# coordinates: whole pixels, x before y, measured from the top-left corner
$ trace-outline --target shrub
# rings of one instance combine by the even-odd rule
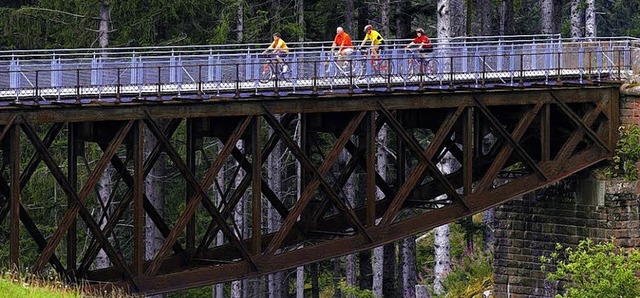
[[[555,251],[548,257],[541,257],[541,262],[556,267],[554,272],[547,272],[547,279],[554,281],[565,281],[566,294],[555,296],[569,298],[574,297],[584,298],[623,297],[640,297],[640,280],[637,276],[640,271],[640,252],[636,249],[626,250],[615,245],[613,239],[607,242],[596,244],[590,239],[581,241],[575,249],[570,247],[564,248],[558,243]],[[541,269],[546,272],[547,266],[543,265]]]

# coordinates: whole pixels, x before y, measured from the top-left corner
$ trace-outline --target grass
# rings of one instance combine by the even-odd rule
[[[68,287],[62,283],[54,280],[48,281],[39,280],[34,278],[26,279],[16,274],[6,273],[0,275],[0,291],[2,297],[13,298],[31,297],[36,298],[46,297],[47,298],[69,298],[82,297],[78,291]]]

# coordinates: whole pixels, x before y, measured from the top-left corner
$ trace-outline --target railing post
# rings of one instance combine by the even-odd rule
[[[454,57],[452,56],[448,58],[450,59],[449,63],[450,81],[450,89],[453,89],[454,87]],[[465,58],[466,60],[466,57]]]
[[[482,59],[482,74],[481,87],[484,88],[486,87],[486,56],[483,56]]]
[[[120,72],[120,68],[116,68],[117,79],[116,92],[116,96],[115,103],[120,103],[121,101],[121,89]]]
[[[524,87],[524,53],[522,54],[520,54],[520,72],[519,87]]]
[[[317,87],[317,81],[318,73],[317,71],[318,61],[313,61],[313,74],[312,85],[313,83],[312,89],[312,93],[313,95],[317,95],[318,88]]]
[[[161,78],[161,66],[158,66],[158,74],[157,91],[157,100],[160,101],[161,101],[162,96],[161,91],[161,85],[162,87]]]
[[[352,94],[353,92],[353,58],[350,57],[349,60],[349,81],[348,94]]]
[[[561,75],[561,62],[562,54],[563,53],[559,52],[557,54],[557,84],[560,85],[562,84]]]
[[[202,65],[198,65],[198,85],[197,90],[196,97],[198,100],[202,100],[203,99],[202,94],[203,94],[202,89]]]
[[[34,96],[35,94],[33,106],[38,106],[39,104],[39,72],[37,69],[35,72],[35,87]]]
[[[589,51],[588,54],[588,66],[587,81],[590,85],[592,83],[592,79],[591,75],[592,69],[592,56],[591,58],[592,51]]]
[[[391,91],[391,63],[392,63],[390,58],[386,57],[383,59],[387,60],[387,64],[386,62],[387,68],[387,91]],[[380,57],[379,58],[380,60]]]
[[[621,73],[621,54],[622,56],[621,50],[618,50],[618,55],[617,72],[617,76],[618,80],[622,80]]]
[[[76,102],[77,104],[81,104],[80,84],[80,69],[76,69]]]
[[[281,73],[278,68],[279,62],[276,58],[270,62],[271,64],[272,62],[271,67],[273,67],[275,74],[274,91],[274,95],[279,96],[279,82]]]
[[[235,64],[236,72],[236,79],[235,90],[235,94],[234,98],[237,99],[241,98],[240,97],[239,84],[240,86],[239,71],[239,63],[237,63]]]

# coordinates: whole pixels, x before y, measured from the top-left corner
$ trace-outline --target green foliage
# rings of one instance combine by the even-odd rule
[[[614,159],[614,169],[619,170],[626,180],[638,180],[638,172],[636,164],[640,159],[640,127],[635,125],[623,126],[625,125],[619,127],[619,138],[617,142]]]
[[[638,180],[638,170],[636,165],[640,160],[640,127],[634,124],[627,126],[623,125],[618,128],[618,140],[616,145],[615,154],[610,165],[598,168],[593,171],[596,177],[608,179],[619,177],[629,181],[633,181]]]
[[[373,298],[375,297],[372,291],[367,289],[366,290],[362,290],[356,287],[348,285],[345,281],[340,281],[339,286],[339,288],[345,297],[352,298]]]
[[[547,272],[547,279],[554,281],[567,281],[566,293],[555,297],[569,298],[576,297],[582,298],[621,297],[640,297],[640,280],[638,276],[640,272],[640,252],[636,249],[626,250],[615,245],[613,239],[607,242],[596,244],[590,239],[581,241],[575,249],[570,247],[564,248],[558,243],[555,252],[551,253],[549,257],[541,257],[541,262],[555,267],[555,272]],[[543,265],[541,270],[546,271],[547,266]]]
[[[493,288],[493,268],[492,264],[493,256],[484,254],[484,252],[477,248],[457,260],[452,260],[452,269],[447,275],[443,283],[443,287],[446,294],[438,297],[456,297],[463,298],[482,297],[483,293]]]

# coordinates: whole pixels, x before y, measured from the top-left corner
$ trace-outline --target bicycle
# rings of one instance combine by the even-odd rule
[[[355,80],[360,79],[363,75],[364,70],[361,63],[358,63],[358,61],[353,61],[348,57],[343,57],[342,61],[338,61],[338,55],[331,53],[331,57],[329,59],[326,63],[325,77],[330,80],[341,76],[348,77],[352,76]]]
[[[434,58],[422,57],[422,53],[418,52],[415,50],[411,50],[408,59],[407,63],[402,62],[399,66],[399,72],[402,78],[406,80],[410,80],[417,75],[425,75],[431,79],[435,79],[438,73],[439,65],[438,60]]]
[[[283,59],[283,63],[279,63],[278,59],[274,56],[270,54],[265,54],[264,57],[267,61],[262,67],[260,72],[259,79],[260,83],[267,83],[272,80],[279,80],[290,81],[290,69],[287,63]]]
[[[386,58],[385,51],[379,50],[378,56],[374,58],[371,54],[371,48],[366,49],[368,50],[362,52],[365,58],[362,64],[362,68],[366,70],[367,61],[371,66],[372,74],[377,75],[384,76],[390,74],[390,70],[394,70],[394,64],[392,60]]]

